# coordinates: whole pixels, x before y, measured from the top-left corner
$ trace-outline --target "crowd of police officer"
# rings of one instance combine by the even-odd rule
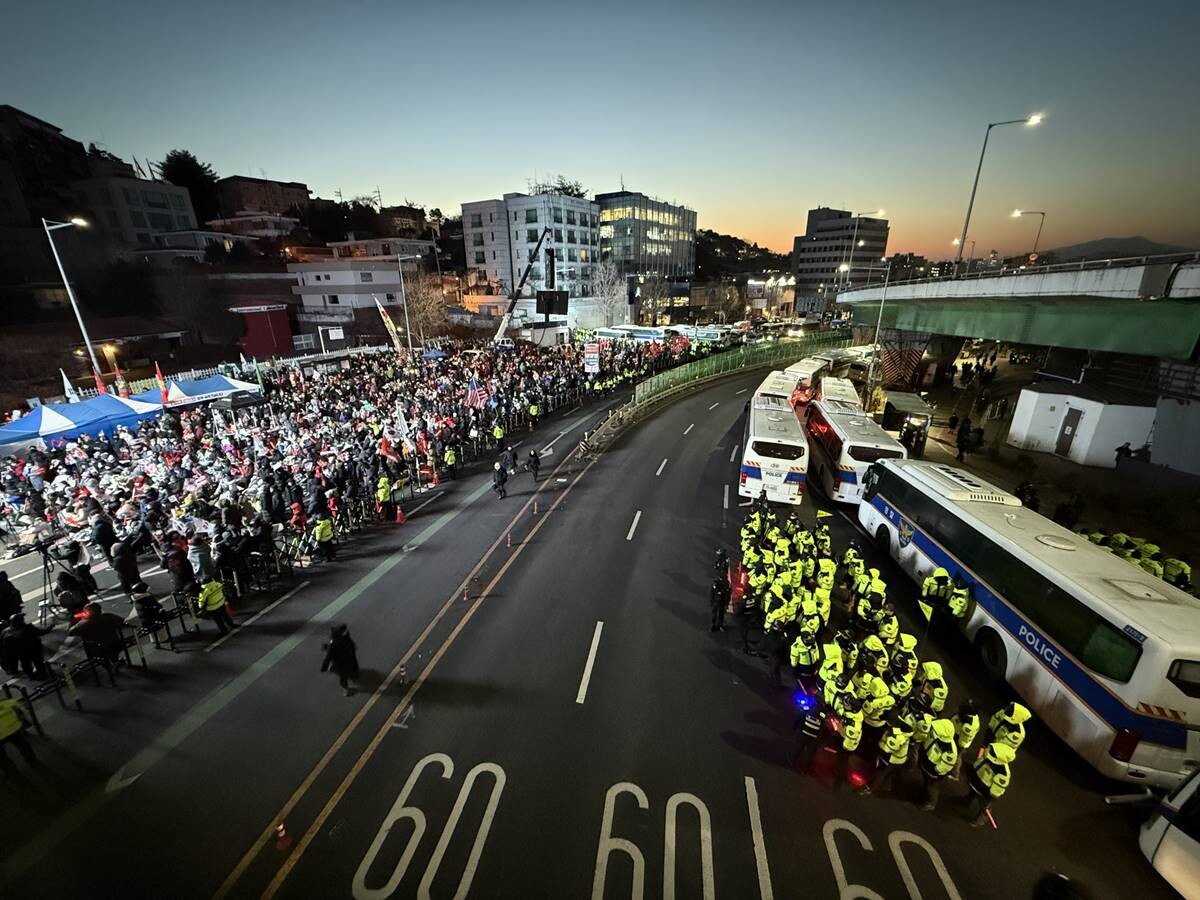
[[[738,617],[742,652],[767,659],[773,681],[783,689],[785,669],[790,668],[797,690],[796,736],[788,762],[805,773],[821,747],[837,752],[835,786],[849,780],[864,794],[887,791],[907,769],[916,769],[923,783],[924,809],[935,810],[945,778],[956,778],[976,747],[966,775],[970,789],[972,825],[983,824],[990,804],[1005,793],[1031,712],[1014,701],[992,715],[984,728],[977,705],[967,698],[949,715],[949,690],[939,661],[919,658],[917,637],[902,631],[878,568],[867,568],[859,547],[853,541],[839,557],[834,551],[828,526],[820,522],[813,529],[803,528],[797,514],[779,515],[760,497],[741,527],[741,565],[730,566],[725,550],[718,550],[711,593],[713,631],[724,629],[724,609],[729,605]],[[927,621],[934,625],[966,616],[971,601],[969,587],[938,568],[924,582],[919,603]],[[850,757],[857,756],[874,769],[869,779],[852,770]]]

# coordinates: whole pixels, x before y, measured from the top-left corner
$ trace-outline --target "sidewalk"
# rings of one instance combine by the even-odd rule
[[[1119,531],[1149,539],[1160,546],[1164,557],[1191,555],[1200,542],[1200,496],[1146,488],[1118,470],[1084,466],[1051,454],[1016,449],[1005,442],[1020,390],[1032,381],[1032,367],[1010,365],[1004,357],[997,362],[997,375],[988,389],[991,403],[1007,397],[1009,410],[1003,419],[983,419],[984,439],[981,450],[966,455],[964,463],[958,463],[955,433],[947,427],[948,418],[956,412],[961,420],[967,414],[979,425],[981,413],[973,406],[981,388],[975,383],[964,389],[943,384],[936,386],[927,398],[936,408],[924,458],[962,467],[1011,492],[1027,479],[1037,487],[1041,513],[1052,518],[1056,506],[1078,492],[1086,503],[1078,526],[1095,527],[1107,533]]]

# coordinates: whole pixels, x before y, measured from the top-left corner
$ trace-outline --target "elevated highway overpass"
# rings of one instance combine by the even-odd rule
[[[882,328],[928,335],[935,334],[1141,355],[1179,360],[1200,360],[1200,252],[1178,255],[1097,261],[974,273],[965,277],[915,280],[853,289],[840,293],[836,302],[850,307],[855,325],[875,325],[882,304]]]

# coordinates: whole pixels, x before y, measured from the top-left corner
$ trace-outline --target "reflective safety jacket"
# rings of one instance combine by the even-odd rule
[[[203,584],[196,602],[200,612],[213,612],[223,607],[226,602],[223,585],[220,581],[213,580]]]
[[[912,676],[902,672],[898,673],[894,665],[883,678],[887,684],[892,695],[899,702],[904,700],[910,695],[912,687]]]
[[[984,753],[973,763],[973,776],[969,786],[982,796],[994,799],[1001,797],[1009,785],[1011,776],[1010,765],[1015,758],[1015,750],[1007,744],[997,742],[988,745]]]
[[[813,592],[813,597],[816,605],[817,611],[823,625],[828,625],[831,613],[831,591],[821,587],[817,587]]]
[[[1185,589],[1191,582],[1191,567],[1186,561],[1175,558],[1169,558],[1163,561],[1163,578],[1169,583]]]
[[[948,697],[948,688],[944,679],[941,664],[934,661],[927,661],[921,665],[921,690],[928,702],[932,712],[936,713],[942,710]]]
[[[502,426],[498,423],[493,427],[492,432],[494,439],[498,441],[504,438],[505,432]]]
[[[903,724],[893,724],[884,731],[879,743],[879,754],[881,759],[892,765],[901,765],[907,762],[913,732],[909,727]]]
[[[753,569],[758,566],[762,559],[761,553],[752,545],[743,550],[742,557],[743,564],[746,568]]]
[[[24,723],[21,717],[21,706],[20,701],[13,699],[0,699],[0,742],[21,731],[24,727]]]
[[[391,484],[390,479],[386,476],[381,476],[378,480],[375,494],[377,502],[382,503],[390,501],[391,497]]]
[[[841,645],[834,640],[823,645],[822,650],[822,662],[817,676],[825,685],[827,689],[845,670],[845,663]]]
[[[831,591],[835,584],[837,567],[835,562],[827,556],[822,556],[816,561],[817,581],[820,586]]]
[[[1020,703],[1013,702],[995,713],[988,722],[988,743],[1002,742],[1017,750],[1025,738],[1025,722],[1032,718],[1031,712]]]
[[[845,690],[843,688],[836,677],[825,680],[822,686],[822,694],[825,707],[828,710],[836,710],[840,703],[840,699]],[[827,650],[829,645],[825,645]]]
[[[451,467],[455,466],[458,457],[452,447],[447,447],[444,452],[443,457],[444,466]]]
[[[951,592],[948,603],[949,610],[952,616],[957,619],[963,618],[968,610],[971,597],[970,588],[964,585],[963,587],[954,586]]]
[[[1149,558],[1143,558],[1138,561],[1138,565],[1146,572],[1158,578],[1162,578],[1164,574],[1164,567],[1162,563],[1157,560]]]
[[[980,729],[980,720],[978,715],[971,715],[965,719],[957,712],[951,719],[954,726],[956,741],[960,750],[964,751],[972,745]]]
[[[877,633],[882,642],[886,645],[891,645],[895,643],[899,634],[899,622],[894,614],[879,619],[877,626]]]
[[[808,667],[815,666],[820,660],[820,647],[815,639],[815,635],[802,632],[793,643],[790,649],[790,660],[793,667]]]
[[[942,778],[953,769],[958,757],[958,749],[954,739],[954,730],[951,721],[947,719],[935,719],[930,726],[928,735],[924,744],[920,768],[931,778]]]
[[[881,639],[875,635],[869,635],[860,643],[858,654],[863,666],[868,665],[868,660],[874,660],[872,674],[881,674],[889,668],[889,659],[887,651]]]
[[[903,633],[898,637],[895,646],[889,651],[893,659],[899,657],[905,659],[910,677],[915,675],[919,662],[915,650],[918,641],[912,634]]]
[[[331,519],[327,518],[317,520],[313,532],[316,540],[321,543],[325,543],[333,540],[333,523]]]
[[[950,578],[948,571],[942,567],[937,567],[933,573],[925,578],[922,585],[922,597],[934,597],[947,600],[953,588],[953,583]]]
[[[870,681],[866,683],[865,688],[868,693],[864,699],[863,712],[865,724],[874,728],[882,727],[885,723],[885,719],[895,704],[895,699],[891,694],[883,680],[877,677],[872,677]]]
[[[842,751],[851,752],[856,751],[861,741],[864,717],[862,711],[850,711],[843,708],[840,714],[840,730],[842,737]]]

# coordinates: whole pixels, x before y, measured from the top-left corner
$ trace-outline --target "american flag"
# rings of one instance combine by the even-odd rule
[[[467,406],[475,408],[483,408],[486,404],[489,397],[489,393],[486,388],[482,386],[476,378],[472,378],[469,383],[469,388],[466,399]]]

